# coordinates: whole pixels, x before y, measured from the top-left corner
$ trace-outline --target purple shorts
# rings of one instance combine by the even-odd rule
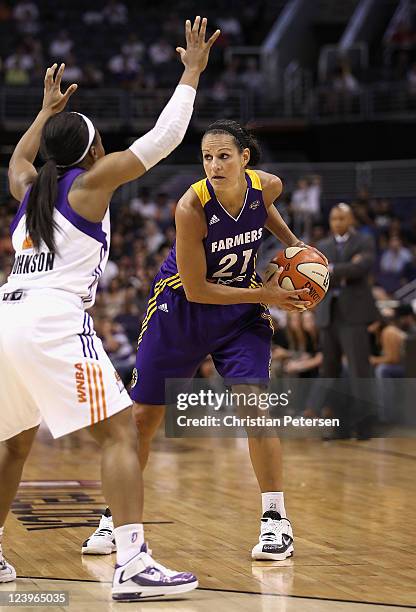
[[[203,360],[210,354],[218,372],[223,378],[242,383],[255,381],[261,384],[268,384],[273,327],[270,315],[266,307],[260,304],[210,305],[189,302],[182,292],[166,286],[161,290],[161,278],[158,274],[153,284],[146,315],[142,324],[130,394],[133,400],[140,403],[159,405],[165,404],[165,380],[182,378],[187,379],[193,378]]]

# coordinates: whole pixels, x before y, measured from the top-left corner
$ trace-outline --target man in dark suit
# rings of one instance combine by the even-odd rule
[[[322,377],[327,378],[340,378],[342,369],[342,355],[347,359],[349,376],[352,382],[358,378],[372,378],[373,374],[369,359],[370,353],[370,346],[367,326],[379,317],[369,282],[369,276],[375,260],[375,246],[372,237],[355,232],[353,214],[349,205],[342,203],[337,205],[331,210],[329,219],[331,232],[331,236],[319,242],[316,246],[329,259],[330,285],[326,298],[316,308],[316,321],[320,331],[320,339],[323,356]],[[362,402],[354,400],[349,406],[349,419],[344,410],[342,415],[344,423],[343,437],[349,437],[350,419],[354,422],[358,437],[363,438],[369,437],[369,412]]]

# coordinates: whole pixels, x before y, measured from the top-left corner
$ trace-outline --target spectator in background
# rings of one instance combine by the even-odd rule
[[[175,55],[173,47],[164,38],[160,38],[149,47],[149,57],[151,61],[154,66],[159,66],[168,63],[172,61]]]
[[[284,364],[284,373],[291,376],[295,375],[301,378],[314,378],[319,376],[319,369],[322,363],[323,356],[319,346],[319,331],[316,325],[314,312],[306,311],[296,317],[296,326],[300,329],[301,337],[301,345],[302,349],[298,355],[294,355]],[[293,313],[289,313],[289,319]]]
[[[6,58],[5,63],[5,67],[6,71],[9,70],[20,69],[26,71],[29,75],[29,72],[33,69],[34,65],[34,59],[30,53],[26,49],[23,45],[19,45],[16,49],[14,53]]]
[[[121,311],[123,307],[125,300],[125,288],[121,284],[117,276],[110,281],[107,290],[103,295],[103,304],[106,310],[106,313],[110,319],[115,319]]]
[[[372,369],[370,363],[370,345],[367,326],[379,318],[370,285],[370,275],[375,259],[375,247],[373,239],[354,230],[354,220],[350,206],[342,203],[332,208],[329,219],[331,235],[318,243],[317,247],[329,259],[330,283],[326,298],[315,309],[316,321],[320,331],[320,345],[323,353],[322,374],[324,378],[340,378],[342,373],[342,358],[344,354],[348,363],[349,383],[353,392],[358,397],[356,380],[360,378],[372,378]],[[342,437],[349,437],[351,426],[355,425],[357,436],[362,439],[370,436],[371,415],[365,412],[366,408],[361,402],[355,401],[350,407],[350,414],[339,414],[343,426]],[[337,408],[336,397],[332,395],[331,409],[336,413]]]
[[[169,200],[169,196],[165,191],[157,193],[155,202],[157,209],[157,215],[155,218],[162,230],[166,230],[170,226],[173,224],[176,205],[176,201]]]
[[[49,49],[49,54],[52,60],[57,62],[60,61],[65,61],[71,52],[74,45],[73,41],[66,30],[62,30],[58,33],[57,37],[52,40]]]
[[[341,66],[336,68],[333,73],[331,85],[330,84],[331,90],[328,97],[328,108],[331,113],[348,113],[352,111],[353,104],[360,94],[360,87],[358,81],[352,73],[349,63],[344,61]]]
[[[210,111],[214,117],[231,117],[233,113],[231,106],[227,107],[230,94],[227,84],[221,79],[218,79],[209,90],[206,95]]]
[[[27,67],[23,57],[16,53],[11,62],[11,57],[8,58],[5,63],[5,72],[4,81],[6,85],[15,86],[30,85],[30,80],[29,71]]]
[[[132,346],[136,345],[139,332],[139,327],[138,322],[141,315],[135,302],[131,299],[126,299],[120,312],[115,319],[115,322],[119,324],[127,335],[129,341]]]
[[[150,194],[150,190],[146,187],[142,187],[139,193],[139,197],[133,198],[130,202],[129,208],[131,212],[138,213],[144,219],[152,219],[154,220],[158,218],[158,209],[157,205],[151,197]]]
[[[96,331],[97,335],[101,338],[105,349],[112,363],[126,386],[131,378],[131,373],[135,363],[135,353],[121,325],[114,322],[108,317],[95,320]]]
[[[403,358],[406,333],[400,329],[395,319],[389,322],[385,320],[378,322],[376,336],[380,351],[380,355],[371,355],[370,362],[375,368],[375,374],[377,378],[402,378],[404,374]]]
[[[120,53],[111,58],[108,64],[108,68],[119,84],[124,87],[129,88],[136,80],[141,69],[141,68],[138,62],[135,58],[124,53]]]
[[[176,13],[172,13],[163,21],[162,28],[163,34],[170,43],[175,46],[180,38],[182,34],[183,30],[183,24],[181,20]]]
[[[108,1],[102,12],[104,20],[112,26],[121,26],[126,24],[128,20],[128,10],[125,4],[116,0],[108,0]]]
[[[416,280],[416,247],[414,244],[410,250],[412,255],[412,259],[407,262],[404,267],[402,273],[402,285]]]
[[[16,22],[17,29],[20,33],[27,34],[37,34],[39,31],[39,10],[36,4],[28,0],[19,0],[16,4],[13,10],[13,17]]]
[[[380,198],[380,199],[373,201],[372,208],[374,215],[374,220],[376,227],[380,230],[387,230],[390,226],[392,219],[392,213],[391,204],[389,200],[385,198]]]
[[[103,12],[96,10],[88,10],[82,14],[82,19],[83,23],[87,26],[94,26],[103,23],[104,19],[104,17]]]
[[[309,201],[308,181],[302,177],[297,181],[297,187],[292,194],[291,204],[290,204],[293,217],[294,232],[303,238],[305,229],[305,221],[308,215]]]
[[[416,335],[416,316],[414,310],[410,304],[400,304],[396,310],[395,315],[399,328],[405,332],[409,335]]]
[[[121,49],[122,55],[133,59],[137,62],[140,62],[142,60],[145,48],[143,43],[139,40],[137,35],[135,32],[131,32],[128,36],[126,41],[122,44]]]
[[[229,89],[236,89],[242,86],[241,82],[240,67],[241,62],[239,57],[234,56],[226,62],[226,67],[220,78],[222,82],[226,84]]]
[[[145,229],[144,233],[145,237],[147,251],[149,254],[153,254],[157,252],[160,248],[166,241],[164,234],[160,230],[156,222],[150,219],[148,219],[145,224]]]
[[[221,31],[222,36],[227,38],[228,44],[242,44],[243,40],[242,29],[240,22],[232,11],[217,18],[216,22],[217,26]]]
[[[254,93],[258,94],[259,90],[263,87],[264,81],[263,76],[258,67],[258,63],[256,58],[252,57],[247,59],[245,69],[242,73],[240,77],[240,83],[246,88]]]
[[[392,236],[389,241],[388,249],[382,254],[380,262],[380,269],[382,273],[386,273],[399,275],[403,274],[404,266],[412,260],[412,255],[410,250],[403,246],[401,239],[397,236]]]
[[[98,87],[102,85],[104,78],[103,73],[94,63],[90,62],[85,64],[83,70],[83,84],[85,87],[92,88]]]
[[[116,262],[111,259],[109,259],[107,263],[106,267],[99,280],[99,288],[103,290],[107,290],[109,286],[113,279],[118,277],[119,273],[119,268]]]
[[[62,82],[66,83],[70,82],[71,83],[79,83],[83,82],[83,73],[82,69],[78,66],[76,57],[72,52],[67,55],[65,66],[65,70],[62,77]]]

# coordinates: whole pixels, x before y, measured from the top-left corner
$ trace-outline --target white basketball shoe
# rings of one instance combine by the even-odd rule
[[[268,511],[263,514],[261,521],[261,531],[258,544],[256,544],[252,550],[252,558],[258,560],[272,560],[281,561],[291,556],[294,552],[292,527],[290,521],[286,518],[282,518],[278,512],[274,511]]]
[[[102,516],[98,527],[94,532],[82,545],[82,554],[103,555],[111,554],[112,552],[116,551],[116,546],[114,534],[114,527],[112,517],[109,509],[107,508],[105,512]]]
[[[112,596],[113,600],[126,602],[139,600],[150,597],[155,598],[167,595],[174,595],[184,593],[195,589],[198,585],[198,580],[192,573],[178,572],[169,569],[158,563],[148,554],[146,544],[143,544],[139,553],[124,565],[116,565],[113,579]]]
[[[16,580],[16,572],[13,566],[7,562],[3,555],[0,546],[0,583],[4,583],[11,582]]]

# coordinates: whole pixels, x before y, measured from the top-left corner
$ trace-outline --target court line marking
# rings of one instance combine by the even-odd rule
[[[402,604],[355,600],[332,598],[328,598],[313,596],[306,596],[289,594],[275,593],[248,591],[229,589],[212,588],[206,587],[199,587],[195,590],[205,591],[231,593],[274,597],[284,597],[298,599],[303,599],[321,601],[367,605],[391,607],[405,609],[416,609],[416,605],[402,605]],[[22,576],[17,576],[17,578],[39,580],[61,581],[87,583],[108,584],[113,584],[109,581],[102,581],[90,579],[60,578],[56,577]]]

